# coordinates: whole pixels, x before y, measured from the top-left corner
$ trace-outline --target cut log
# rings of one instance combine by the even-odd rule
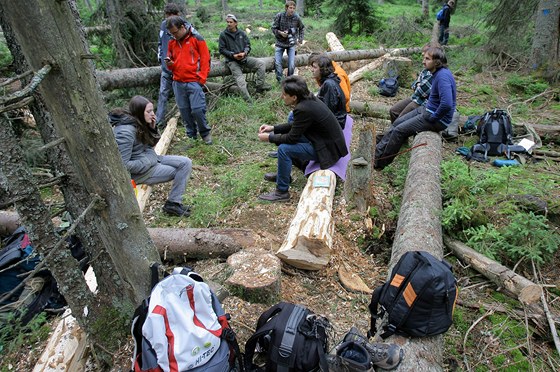
[[[352,153],[352,157],[348,169],[348,176],[344,186],[344,194],[348,205],[355,205],[358,211],[365,212],[370,204],[370,200],[372,196],[371,183],[373,176],[373,150],[375,147],[375,134],[376,130],[374,124],[367,124],[359,127],[359,135],[357,148]]]
[[[441,259],[443,255],[442,231],[440,218],[442,207],[442,201],[440,185],[440,169],[442,145],[440,135],[434,132],[421,132],[414,138],[414,146],[424,143],[427,145],[413,148],[404,190],[400,212],[392,248],[392,254],[389,265],[389,273],[405,252],[421,250],[429,252],[434,256]],[[383,342],[391,342],[401,345],[405,351],[405,357],[395,371],[443,371],[443,339],[442,335],[422,338],[409,338],[393,335]],[[380,340],[381,328],[375,338]]]
[[[295,215],[291,223],[285,240],[276,255],[285,262],[298,268],[309,270],[318,270],[324,267],[329,263],[333,239],[334,225],[332,217],[332,208],[336,183],[336,177],[333,171],[327,170],[319,170],[311,175],[301,195]]]
[[[161,69],[160,65],[151,67],[107,70],[100,70],[96,71],[97,80],[102,90],[111,90],[121,88],[128,88],[144,86],[158,85],[160,81]],[[385,54],[389,53],[393,56],[405,56],[420,52],[422,48],[416,47],[415,48],[385,49],[355,50],[348,50],[336,52],[328,52],[327,54],[331,59],[339,62],[361,60],[378,58]],[[208,78],[231,75],[232,74],[223,62],[216,62],[211,65],[212,66]],[[307,66],[308,62],[309,54],[296,55],[295,62],[296,67]],[[274,57],[259,58],[265,63],[266,71],[274,71]],[[283,66],[287,68],[287,56],[283,60]]]
[[[187,259],[220,258],[226,258],[235,253],[245,248],[254,248],[258,241],[258,237],[252,230],[242,229],[199,229],[191,228],[184,229],[162,228],[149,228],[148,231],[158,250],[163,260],[178,263],[184,262]]]
[[[372,62],[353,72],[349,76],[350,83],[353,84],[358,81],[362,79],[365,73],[370,71],[382,68],[384,65],[384,63],[392,56],[388,53],[378,58]]]
[[[246,301],[251,302],[270,304],[275,303],[279,300],[281,287],[281,262],[275,255],[263,250],[244,250],[230,256],[227,260],[228,265],[233,269],[233,274],[227,279],[225,284],[230,292]]]
[[[86,336],[72,315],[69,308],[59,320],[52,335],[46,347],[35,366],[32,372],[55,371],[82,371],[86,370],[86,362],[85,353],[87,340]]]
[[[159,155],[165,155],[168,149],[175,134],[177,127],[177,116],[169,120],[165,129],[160,139],[156,145],[154,151]],[[137,197],[138,204],[141,212],[143,211],[151,193],[152,187],[148,185],[144,184],[137,187],[138,192]]]
[[[530,124],[536,131],[540,136],[560,136],[560,125],[550,125],[534,124]],[[517,123],[514,125],[518,126],[522,126],[525,124],[521,123]]]
[[[164,228],[148,228],[148,231],[162,258],[166,260],[181,263],[186,259],[225,258],[243,249],[255,248],[259,241],[259,236],[251,230],[230,228],[222,229],[188,228],[184,229]],[[14,232],[20,225],[18,214],[15,212],[0,212],[0,231],[5,232],[4,236]]]
[[[341,284],[342,282],[343,287],[350,291],[359,292],[371,295],[372,291],[365,283],[356,273],[352,272],[350,268],[343,261],[343,265],[338,268],[338,274]]]
[[[505,293],[516,298],[524,304],[530,304],[538,302],[542,293],[542,288],[538,285],[511,270],[497,262],[477,252],[463,243],[448,237],[444,237],[445,244],[455,255],[501,288],[503,288]]]
[[[332,32],[329,32],[326,34],[326,38],[330,51],[335,52],[342,51],[346,50],[340,42],[337,36]]]
[[[382,119],[389,119],[389,112],[390,106],[375,103],[367,102],[354,101],[350,101],[350,105],[352,113]]]

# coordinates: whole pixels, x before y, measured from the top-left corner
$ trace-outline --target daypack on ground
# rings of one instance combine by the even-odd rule
[[[513,136],[513,130],[510,117],[506,111],[497,109],[491,111],[484,114],[482,119],[479,122],[478,130],[480,137],[479,142],[472,147],[472,153],[482,153],[485,160],[487,156],[499,156],[503,155],[510,159],[510,148],[513,144],[512,140]]]
[[[395,77],[390,77],[382,79],[381,79],[378,86],[379,90],[379,94],[385,96],[389,97],[393,97],[397,94],[398,90],[398,79]]]
[[[403,254],[393,269],[387,282],[374,290],[369,308],[371,315],[371,328],[368,335],[373,336],[376,331],[376,320],[388,313],[388,322],[383,328],[384,332],[380,335],[384,339],[394,334],[413,337],[433,336],[446,332],[452,323],[452,316],[458,292],[456,282],[449,264],[445,261],[440,261],[425,251],[413,251]]]
[[[5,314],[15,312],[16,316],[21,315],[20,321],[24,326],[36,315],[47,309],[52,310],[60,309],[66,305],[66,301],[58,290],[58,286],[51,273],[46,269],[41,270],[24,284],[25,274],[31,272],[41,260],[39,255],[33,253],[33,249],[28,235],[24,227],[20,227],[4,240],[0,252],[0,299],[0,313]],[[67,239],[72,255],[79,260],[86,258],[80,240],[73,236]],[[85,269],[87,269],[87,262],[83,262]],[[10,293],[9,297],[4,299]]]
[[[188,268],[178,267],[174,269],[172,274],[159,281],[157,265],[152,266],[152,282],[153,288],[150,296],[136,310],[132,324],[132,334],[135,342],[132,371],[182,371],[227,372],[233,370],[243,371],[242,360],[235,335],[228,322],[229,315],[225,313],[216,295],[197,273]],[[236,370],[236,359],[239,363]]]
[[[250,337],[245,346],[245,366],[248,371],[285,372],[309,372],[322,370],[324,372],[328,371],[326,355],[328,351],[328,339],[327,332],[330,327],[328,319],[315,314],[305,307],[284,302],[280,302],[263,313],[259,318],[257,322],[256,332]],[[256,350],[263,353],[266,357],[266,363],[261,369],[252,362]]]

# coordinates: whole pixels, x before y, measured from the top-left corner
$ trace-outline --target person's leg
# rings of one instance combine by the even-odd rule
[[[391,107],[389,111],[391,124],[392,123],[400,116],[402,112],[412,100],[409,97],[405,99],[399,101]]]
[[[188,157],[172,155],[166,155],[168,156],[163,156],[160,164],[173,167],[175,169],[175,173],[173,177],[173,182],[171,190],[168,196],[168,200],[173,202],[180,203],[182,202],[182,197],[185,191],[187,183],[189,179],[192,172],[192,160]]]
[[[164,119],[165,119],[166,109],[167,102],[170,94],[173,89],[172,84],[173,82],[171,74],[164,71],[162,71],[160,79],[160,88],[159,92],[157,108],[156,117],[156,122],[158,127],[165,126]]]
[[[275,50],[275,66],[276,78],[279,83],[282,80],[283,76],[283,72],[282,59],[284,51],[284,48],[276,47]]]
[[[200,84],[193,82],[188,84],[187,93],[188,91],[188,99],[190,103],[191,113],[194,120],[196,122],[197,128],[203,140],[207,141],[210,135],[211,128],[208,126],[206,116],[206,102],[205,95]]]
[[[251,97],[247,89],[247,85],[243,71],[241,66],[236,62],[227,62],[227,65],[231,72],[241,93],[241,96],[247,101],[252,101]]]
[[[415,102],[411,100],[409,104],[403,109],[397,118],[397,119],[413,111],[418,108],[419,108],[419,105]]]
[[[445,28],[443,25],[439,25],[439,31],[438,42],[443,45],[444,36]]]
[[[180,112],[183,123],[185,125],[186,133],[189,138],[196,139],[197,135],[197,130],[194,119],[191,114],[191,106],[189,97],[190,95],[186,85],[189,83],[184,83],[173,81],[173,89],[177,105]]]
[[[449,34],[449,28],[445,28],[443,34],[443,40],[441,44],[443,45],[447,45],[448,44]]]
[[[287,76],[290,76],[294,74],[295,70],[295,56],[296,48],[295,46],[287,49],[288,59],[288,72]]]
[[[295,144],[281,144],[278,148],[278,165],[277,188],[278,190],[283,192],[288,191],[289,187],[292,164],[292,159],[298,159],[302,161],[317,160],[317,157],[314,148],[310,142],[300,142]]]
[[[266,66],[263,61],[253,57],[248,57],[247,61],[247,65],[251,70],[256,71],[256,79],[255,83],[256,83],[257,90],[262,90],[270,87],[267,86],[265,81],[266,79]]]

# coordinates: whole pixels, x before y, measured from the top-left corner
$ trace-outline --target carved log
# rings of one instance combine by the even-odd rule
[[[301,195],[295,215],[291,223],[285,240],[276,255],[285,262],[298,268],[309,270],[318,270],[326,266],[330,259],[333,238],[334,226],[332,215],[332,207],[336,183],[336,176],[331,170],[319,170],[311,175]]]
[[[359,212],[366,212],[372,192],[371,187],[371,181],[373,177],[373,150],[375,147],[375,124],[367,124],[359,127],[359,135],[357,148],[352,153],[352,157],[348,169],[348,176],[344,186],[345,198],[349,205],[354,204]]]
[[[86,335],[80,327],[71,313],[69,308],[59,320],[53,333],[50,338],[46,347],[35,366],[32,372],[55,371],[82,371],[86,370],[86,360],[85,353],[87,340]]]
[[[477,252],[463,243],[448,237],[444,237],[444,244],[459,258],[467,263],[494,283],[505,290],[505,293],[518,299],[525,304],[530,304],[538,302],[542,293],[542,287],[536,284],[495,261]]]
[[[111,90],[119,88],[130,88],[134,87],[155,85],[159,84],[161,71],[161,66],[153,66],[153,67],[107,70],[100,70],[96,71],[97,80],[102,90]],[[404,56],[420,52],[422,48],[416,47],[414,48],[386,49],[356,50],[348,50],[336,52],[328,52],[329,57],[334,60],[340,62],[377,58],[389,52],[392,56]],[[226,76],[232,74],[223,62],[214,62],[211,66],[209,77],[213,77]],[[308,62],[309,54],[296,55],[295,61],[296,67],[307,66]],[[274,57],[266,57],[260,59],[265,63],[266,71],[274,71]],[[283,66],[287,68],[287,57],[283,57]]]
[[[155,147],[155,152],[159,155],[165,155],[168,149],[175,134],[177,127],[177,118],[175,117],[169,120],[165,129],[160,139]],[[143,211],[151,193],[152,187],[148,185],[144,184],[137,187],[138,192],[137,195],[137,199],[140,211]]]
[[[424,143],[428,145],[414,148],[412,152],[396,231],[392,249],[389,273],[406,251],[424,250],[439,258],[443,257],[442,231],[440,218],[442,206],[442,201],[440,185],[440,168],[442,143],[438,133],[430,132],[423,132],[418,134],[414,140],[414,145]],[[443,371],[443,339],[441,335],[432,337],[420,338],[406,338],[394,335],[384,341],[400,344],[405,350],[405,357],[395,371]]]
[[[363,78],[364,73],[381,68],[384,64],[390,57],[390,53],[386,53],[388,54],[383,55],[372,62],[353,72],[349,76],[350,83],[353,84]]]

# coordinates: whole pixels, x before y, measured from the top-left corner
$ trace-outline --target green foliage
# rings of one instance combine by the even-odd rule
[[[199,21],[204,24],[205,23],[209,22],[211,18],[211,15],[207,7],[203,6],[200,7],[196,9],[196,16]]]
[[[10,355],[10,354],[19,352],[25,345],[30,346],[36,343],[46,340],[49,336],[50,328],[46,321],[46,313],[41,313],[36,316],[25,326],[21,324],[20,318],[15,316],[13,313],[2,314],[0,332],[0,354],[3,358]],[[3,364],[5,364],[7,360],[3,360]]]
[[[2,70],[9,66],[12,62],[12,57],[10,52],[3,38],[0,41],[0,70]]]
[[[379,17],[376,13],[376,8],[371,4],[369,0],[349,0],[344,2],[340,2],[336,0],[330,0],[328,4],[333,7],[333,11],[336,16],[333,26],[335,32],[342,35],[353,34],[359,34],[370,33],[377,29],[381,25],[381,21]]]
[[[515,74],[511,74],[508,78],[506,82],[507,85],[514,93],[521,94],[524,96],[533,96],[541,93],[548,89],[549,84],[539,79],[537,79],[529,75],[522,76]]]

